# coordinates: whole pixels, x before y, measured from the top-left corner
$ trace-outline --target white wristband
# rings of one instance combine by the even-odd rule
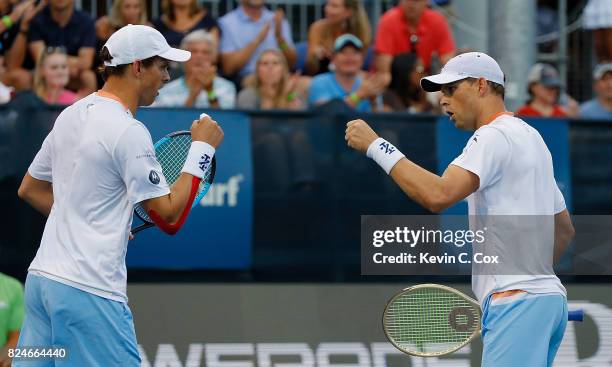
[[[382,138],[378,138],[370,144],[367,150],[367,157],[372,159],[384,169],[388,175],[392,169],[399,160],[405,157],[405,155],[399,151],[396,147],[384,139]]]
[[[206,142],[198,141],[192,141],[182,172],[190,174],[201,179],[203,178],[211,163],[215,153],[215,148]]]

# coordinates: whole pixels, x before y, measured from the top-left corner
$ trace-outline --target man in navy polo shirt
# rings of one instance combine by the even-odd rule
[[[95,74],[92,70],[95,50],[95,27],[94,22],[88,15],[83,12],[75,10],[73,0],[48,0],[48,6],[44,9],[32,20],[28,36],[28,47],[33,58],[37,60],[41,52],[48,52],[53,47],[64,47],[69,57],[70,82],[68,87],[85,95],[95,91],[97,87]]]

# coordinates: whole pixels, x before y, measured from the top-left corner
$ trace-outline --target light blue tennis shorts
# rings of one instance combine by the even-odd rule
[[[33,347],[65,347],[66,357],[57,359],[41,358],[27,360],[13,359],[13,367],[83,366],[140,366],[141,362],[138,350],[131,311],[125,303],[109,300],[47,278],[28,273],[25,288],[25,296],[26,312],[18,343],[18,348]]]
[[[486,300],[483,308],[482,327],[483,350],[482,361],[482,367],[505,367],[528,366],[538,367],[551,366],[563,338],[568,318],[567,301],[562,294],[535,294],[525,293],[514,296],[493,300],[490,295]]]

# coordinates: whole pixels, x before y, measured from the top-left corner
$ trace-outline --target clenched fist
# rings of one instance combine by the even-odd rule
[[[345,139],[347,142],[348,146],[354,149],[363,153],[366,153],[369,145],[379,137],[365,121],[360,119],[356,120],[353,120],[347,123],[347,127],[345,135]]]
[[[216,149],[220,144],[223,139],[224,135],[223,131],[216,121],[212,120],[208,115],[203,115],[200,120],[193,121],[190,131],[191,131],[192,139],[194,141],[202,141],[208,143]]]

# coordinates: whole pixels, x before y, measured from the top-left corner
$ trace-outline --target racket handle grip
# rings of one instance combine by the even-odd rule
[[[584,311],[581,309],[576,310],[568,311],[568,320],[571,321],[575,321],[582,322],[584,317]]]

